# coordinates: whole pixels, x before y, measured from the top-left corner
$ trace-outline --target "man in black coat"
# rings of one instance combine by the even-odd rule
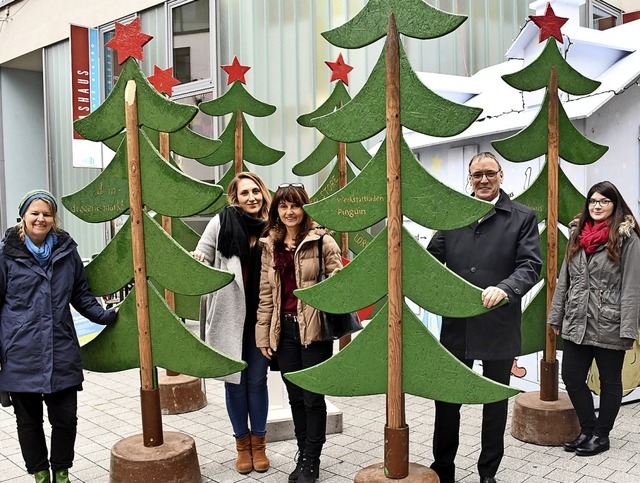
[[[440,340],[447,349],[470,368],[476,360],[482,360],[483,376],[503,384],[509,383],[513,358],[521,353],[521,297],[536,284],[542,265],[536,216],[534,211],[512,200],[500,187],[503,180],[503,173],[499,162],[492,153],[482,152],[473,157],[469,164],[469,180],[476,198],[495,204],[495,208],[479,221],[460,229],[436,232],[427,249],[451,270],[469,282],[484,289],[482,293],[483,306],[492,308],[508,296],[508,303],[482,315],[464,319],[443,318]],[[431,467],[439,476],[441,483],[453,483],[455,476],[455,457],[459,443],[460,405],[436,401],[436,410],[433,445],[434,461]],[[483,405],[481,453],[477,465],[481,483],[493,483],[504,452],[504,435],[507,417],[508,400]]]

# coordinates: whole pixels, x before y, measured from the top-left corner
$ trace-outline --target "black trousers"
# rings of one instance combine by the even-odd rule
[[[292,413],[295,434],[299,449],[309,459],[314,460],[319,458],[326,439],[327,408],[324,395],[308,391],[303,389],[284,378]],[[281,373],[285,374],[314,366],[330,358],[333,350],[333,343],[320,341],[314,342],[305,347],[301,343],[297,319],[291,316],[283,316],[281,320],[281,332],[277,355]]]
[[[460,416],[461,405],[443,402],[435,401],[436,414],[434,428],[433,446],[434,462],[430,467],[438,474],[441,483],[453,483],[455,478],[455,458],[459,444]],[[504,453],[504,434],[506,426],[508,407],[508,399],[483,405],[483,412],[481,442],[481,451],[477,465],[480,477],[495,476]],[[490,360],[482,361],[484,376],[494,381],[504,384],[509,383],[513,359],[506,360]],[[471,368],[474,360],[460,359],[464,364]]]
[[[39,471],[48,470],[50,465],[53,471],[72,467],[74,456],[74,448],[77,431],[77,386],[50,394],[22,393],[10,393],[17,421],[17,430],[19,442],[28,473],[32,474]],[[43,424],[43,400],[47,407],[48,418],[51,425],[51,456],[49,461]]]
[[[564,344],[562,364],[562,377],[580,424],[582,433],[602,437],[608,437],[613,426],[621,405],[622,397],[622,370],[625,354],[625,350],[615,350],[586,345],[581,345],[565,340]],[[595,358],[600,378],[600,406],[598,418],[595,414],[592,394],[587,384],[588,372]]]

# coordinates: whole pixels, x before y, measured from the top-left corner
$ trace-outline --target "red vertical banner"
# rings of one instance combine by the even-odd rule
[[[90,114],[91,110],[91,93],[89,47],[89,28],[71,25],[70,39],[71,49],[71,77],[72,99],[72,117],[74,121]],[[74,139],[84,139],[73,129],[73,135]]]

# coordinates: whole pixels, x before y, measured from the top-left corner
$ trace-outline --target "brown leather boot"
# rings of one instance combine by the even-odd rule
[[[266,455],[266,435],[262,436],[262,437],[251,434],[251,444],[253,463],[253,468],[258,472],[265,472],[269,469],[270,465],[270,461]]]
[[[237,471],[241,474],[246,474],[250,473],[253,469],[252,456],[251,437],[248,433],[248,435],[241,439],[236,438],[236,447],[238,455],[237,457],[236,466]]]

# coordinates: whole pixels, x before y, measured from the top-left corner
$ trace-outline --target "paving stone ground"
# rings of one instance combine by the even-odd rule
[[[623,405],[611,436],[611,450],[595,457],[578,457],[557,447],[544,447],[522,442],[507,434],[505,456],[496,479],[500,483],[636,483],[640,482],[640,401]],[[79,395],[79,429],[75,463],[70,473],[72,482],[109,483],[110,448],[121,439],[141,432],[139,392],[139,371],[133,370],[112,374],[87,373],[83,391]],[[180,415],[163,415],[163,430],[189,434],[195,440],[203,482],[229,483],[234,482],[287,482],[287,476],[294,466],[295,443],[290,440],[267,444],[272,467],[267,473],[240,475],[234,470],[235,448],[225,408],[223,383],[215,380],[206,380],[208,406],[198,411]],[[350,483],[361,468],[383,461],[383,432],[385,421],[385,396],[369,396],[352,398],[329,398],[343,413],[343,433],[328,435],[322,458],[320,483]],[[410,461],[425,465],[432,462],[431,445],[434,405],[432,401],[412,396],[406,396],[406,420],[410,427]],[[26,473],[16,436],[14,415],[11,408],[1,408],[0,413],[0,482],[26,483],[34,480]],[[457,459],[457,482],[462,483],[475,483],[479,481],[475,467],[479,451],[481,406],[463,406],[461,443]]]

